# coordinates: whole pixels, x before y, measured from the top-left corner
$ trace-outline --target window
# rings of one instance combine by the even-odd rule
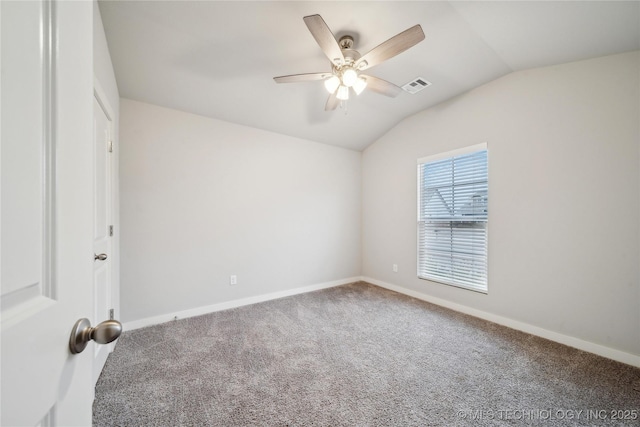
[[[421,278],[481,292],[487,293],[487,243],[488,221],[488,191],[487,144],[481,144],[463,149],[424,158],[418,160],[418,277]]]

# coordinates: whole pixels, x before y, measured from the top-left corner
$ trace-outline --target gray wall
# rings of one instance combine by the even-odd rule
[[[122,321],[130,321],[361,275],[524,324],[640,356],[640,129],[640,54],[635,52],[511,74],[407,119],[361,153],[354,152],[125,99],[121,100]],[[416,158],[487,141],[490,166],[489,293],[484,295],[416,278]],[[237,286],[227,284],[231,273],[239,277]],[[393,264],[399,264],[399,273],[392,273]]]
[[[361,265],[361,153],[133,101],[121,99],[121,129],[122,320],[126,322],[229,301],[358,276]],[[228,277],[237,274],[238,284],[230,287]]]
[[[514,73],[404,120],[363,152],[363,275],[448,301],[636,355],[640,355],[640,249],[640,164],[639,141],[640,59],[636,52]],[[489,152],[489,295],[485,295],[416,278],[416,158],[487,141]],[[392,273],[393,263],[399,264],[399,273]],[[416,96],[429,96],[427,90]]]
[[[119,93],[112,63],[109,51],[105,33],[97,1],[93,1],[93,6],[94,14],[93,43],[94,55],[93,59],[94,69],[94,74],[108,98],[111,107],[117,111],[119,110]]]

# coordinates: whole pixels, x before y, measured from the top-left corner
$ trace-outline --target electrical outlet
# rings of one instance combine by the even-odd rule
[[[237,276],[235,275],[231,275],[230,278],[229,284],[232,285],[236,285],[237,283]]]
[[[394,273],[397,273],[398,271],[398,266],[397,264],[393,264],[392,269]]]

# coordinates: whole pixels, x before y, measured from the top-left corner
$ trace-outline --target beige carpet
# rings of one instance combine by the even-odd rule
[[[640,425],[640,369],[628,366],[363,283],[352,284],[123,333],[98,382],[94,410],[94,426],[364,426],[541,425]]]

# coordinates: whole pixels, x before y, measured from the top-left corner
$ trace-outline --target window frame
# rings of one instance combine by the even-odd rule
[[[484,294],[488,294],[489,282],[489,211],[488,207],[489,193],[489,151],[487,142],[478,144],[449,151],[423,157],[417,159],[417,192],[416,215],[417,219],[416,226],[416,274],[419,279],[443,284]],[[421,260],[420,252],[421,250],[421,237],[420,232],[422,219],[421,214],[422,191],[421,172],[421,168],[425,163],[429,163],[473,153],[482,151],[487,151],[487,216],[485,224],[485,248],[484,253],[486,261],[485,270],[485,275],[486,281],[483,288],[476,287],[459,282],[453,279],[447,280],[441,277],[423,277],[420,270]]]

